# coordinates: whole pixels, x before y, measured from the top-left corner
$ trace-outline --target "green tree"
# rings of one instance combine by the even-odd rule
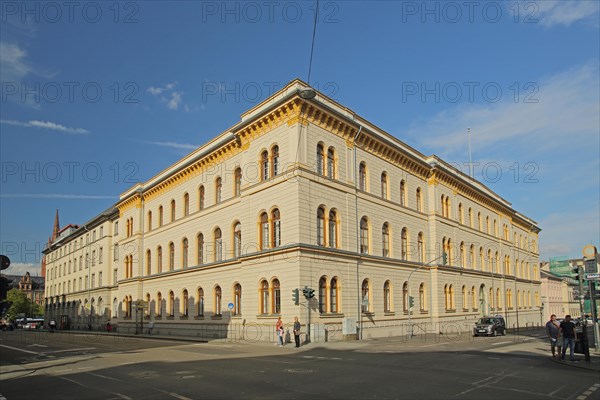
[[[13,288],[7,292],[7,302],[12,303],[6,314],[6,318],[13,321],[20,315],[18,314],[24,314],[28,317],[40,316],[43,315],[42,307],[32,302],[20,289]]]

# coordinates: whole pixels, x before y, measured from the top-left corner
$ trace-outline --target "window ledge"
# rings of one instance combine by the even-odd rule
[[[364,316],[372,317],[376,315],[375,314],[374,312],[362,312],[361,314]]]
[[[324,319],[333,318],[340,318],[344,317],[344,314],[342,313],[321,313],[319,314],[320,318],[326,318]]]
[[[220,320],[224,319],[222,317],[222,315],[213,315],[215,316],[211,316],[211,320]]]
[[[384,311],[384,316],[395,316],[395,312],[391,311]]]
[[[420,314],[423,315],[424,315],[428,314],[428,310],[420,310]]]
[[[259,314],[255,316],[259,319],[274,319],[280,316],[280,314]]]
[[[203,316],[194,316],[194,319],[197,320],[203,320],[206,318]]]

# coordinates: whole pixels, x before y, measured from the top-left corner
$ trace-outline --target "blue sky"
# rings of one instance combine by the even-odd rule
[[[83,223],[118,200],[118,195],[136,182],[147,179],[237,122],[241,114],[296,77],[307,80],[315,2],[150,1],[140,2],[1,2],[0,77],[1,81],[0,128],[1,159],[0,230],[2,253],[10,256],[14,265],[7,273],[39,272],[40,252],[51,233],[55,210],[59,208],[61,225]],[[318,89],[425,154],[436,154],[466,171],[469,158],[467,128],[471,127],[471,142],[475,176],[521,212],[537,221],[542,230],[540,241],[541,260],[559,256],[580,257],[584,244],[600,244],[600,68],[599,39],[600,1],[443,2],[402,1],[320,1],[311,83]]]

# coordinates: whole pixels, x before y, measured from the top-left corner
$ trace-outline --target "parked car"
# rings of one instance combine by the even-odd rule
[[[473,331],[473,336],[489,336],[506,335],[506,325],[505,321],[503,317],[499,315],[495,316],[485,316],[480,318],[475,324]]]

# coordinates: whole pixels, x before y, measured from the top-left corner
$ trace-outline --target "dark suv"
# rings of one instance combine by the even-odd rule
[[[473,335],[476,336],[482,335],[485,336],[493,335],[492,336],[502,335],[506,335],[506,325],[505,321],[503,317],[499,315],[495,316],[485,316],[480,318],[475,324],[473,331]]]

